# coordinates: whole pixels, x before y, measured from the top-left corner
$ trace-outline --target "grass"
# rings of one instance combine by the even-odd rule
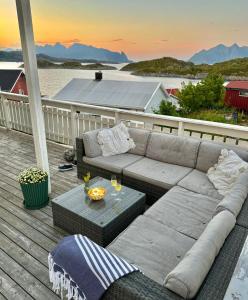
[[[234,124],[243,125],[247,126],[248,122],[248,115],[242,115],[240,112],[238,115],[238,122],[236,123],[232,118],[232,113],[233,113],[232,109],[226,108],[222,108],[224,109],[219,109],[203,110],[196,112],[191,113],[184,116],[181,117],[183,117],[195,119],[225,123],[230,124]]]

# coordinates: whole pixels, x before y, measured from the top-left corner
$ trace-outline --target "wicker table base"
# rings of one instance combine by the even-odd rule
[[[90,200],[85,193],[82,185],[81,185],[62,195],[52,200],[52,205],[54,225],[60,227],[73,234],[78,233],[85,235],[100,245],[105,246],[107,245],[121,232],[139,215],[143,213],[145,209],[145,202],[146,198],[145,194],[130,188],[123,186],[122,189],[117,196],[113,195],[113,188],[109,180],[98,177],[99,178],[94,178],[91,184],[93,186],[104,186],[107,190],[107,194],[104,200],[95,202]]]

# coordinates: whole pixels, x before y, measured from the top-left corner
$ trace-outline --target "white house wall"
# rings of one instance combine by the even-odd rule
[[[162,100],[167,100],[168,102],[168,95],[167,97],[161,88],[159,89],[158,89],[156,93],[153,95],[152,99],[148,105],[145,111],[147,113],[153,113],[154,108],[155,109],[159,109],[158,108]]]

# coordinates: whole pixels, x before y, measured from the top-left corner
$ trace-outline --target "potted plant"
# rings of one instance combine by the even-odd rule
[[[49,201],[48,192],[48,174],[40,169],[35,167],[32,167],[25,170],[19,174],[18,179],[19,183],[20,183],[24,199],[23,203],[26,209],[38,209],[43,207],[47,205]]]

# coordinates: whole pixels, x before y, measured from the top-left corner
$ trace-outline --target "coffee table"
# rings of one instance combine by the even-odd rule
[[[83,185],[78,186],[52,200],[52,208],[54,225],[62,228],[72,234],[81,234],[85,235],[101,246],[106,246],[121,232],[139,215],[143,213],[145,209],[146,194],[124,186],[120,192],[115,192],[109,180],[97,177],[90,181],[90,186],[104,186],[107,190],[107,194],[103,200],[99,201],[93,201],[88,198],[84,191]],[[113,196],[113,193],[117,193],[117,196]]]

